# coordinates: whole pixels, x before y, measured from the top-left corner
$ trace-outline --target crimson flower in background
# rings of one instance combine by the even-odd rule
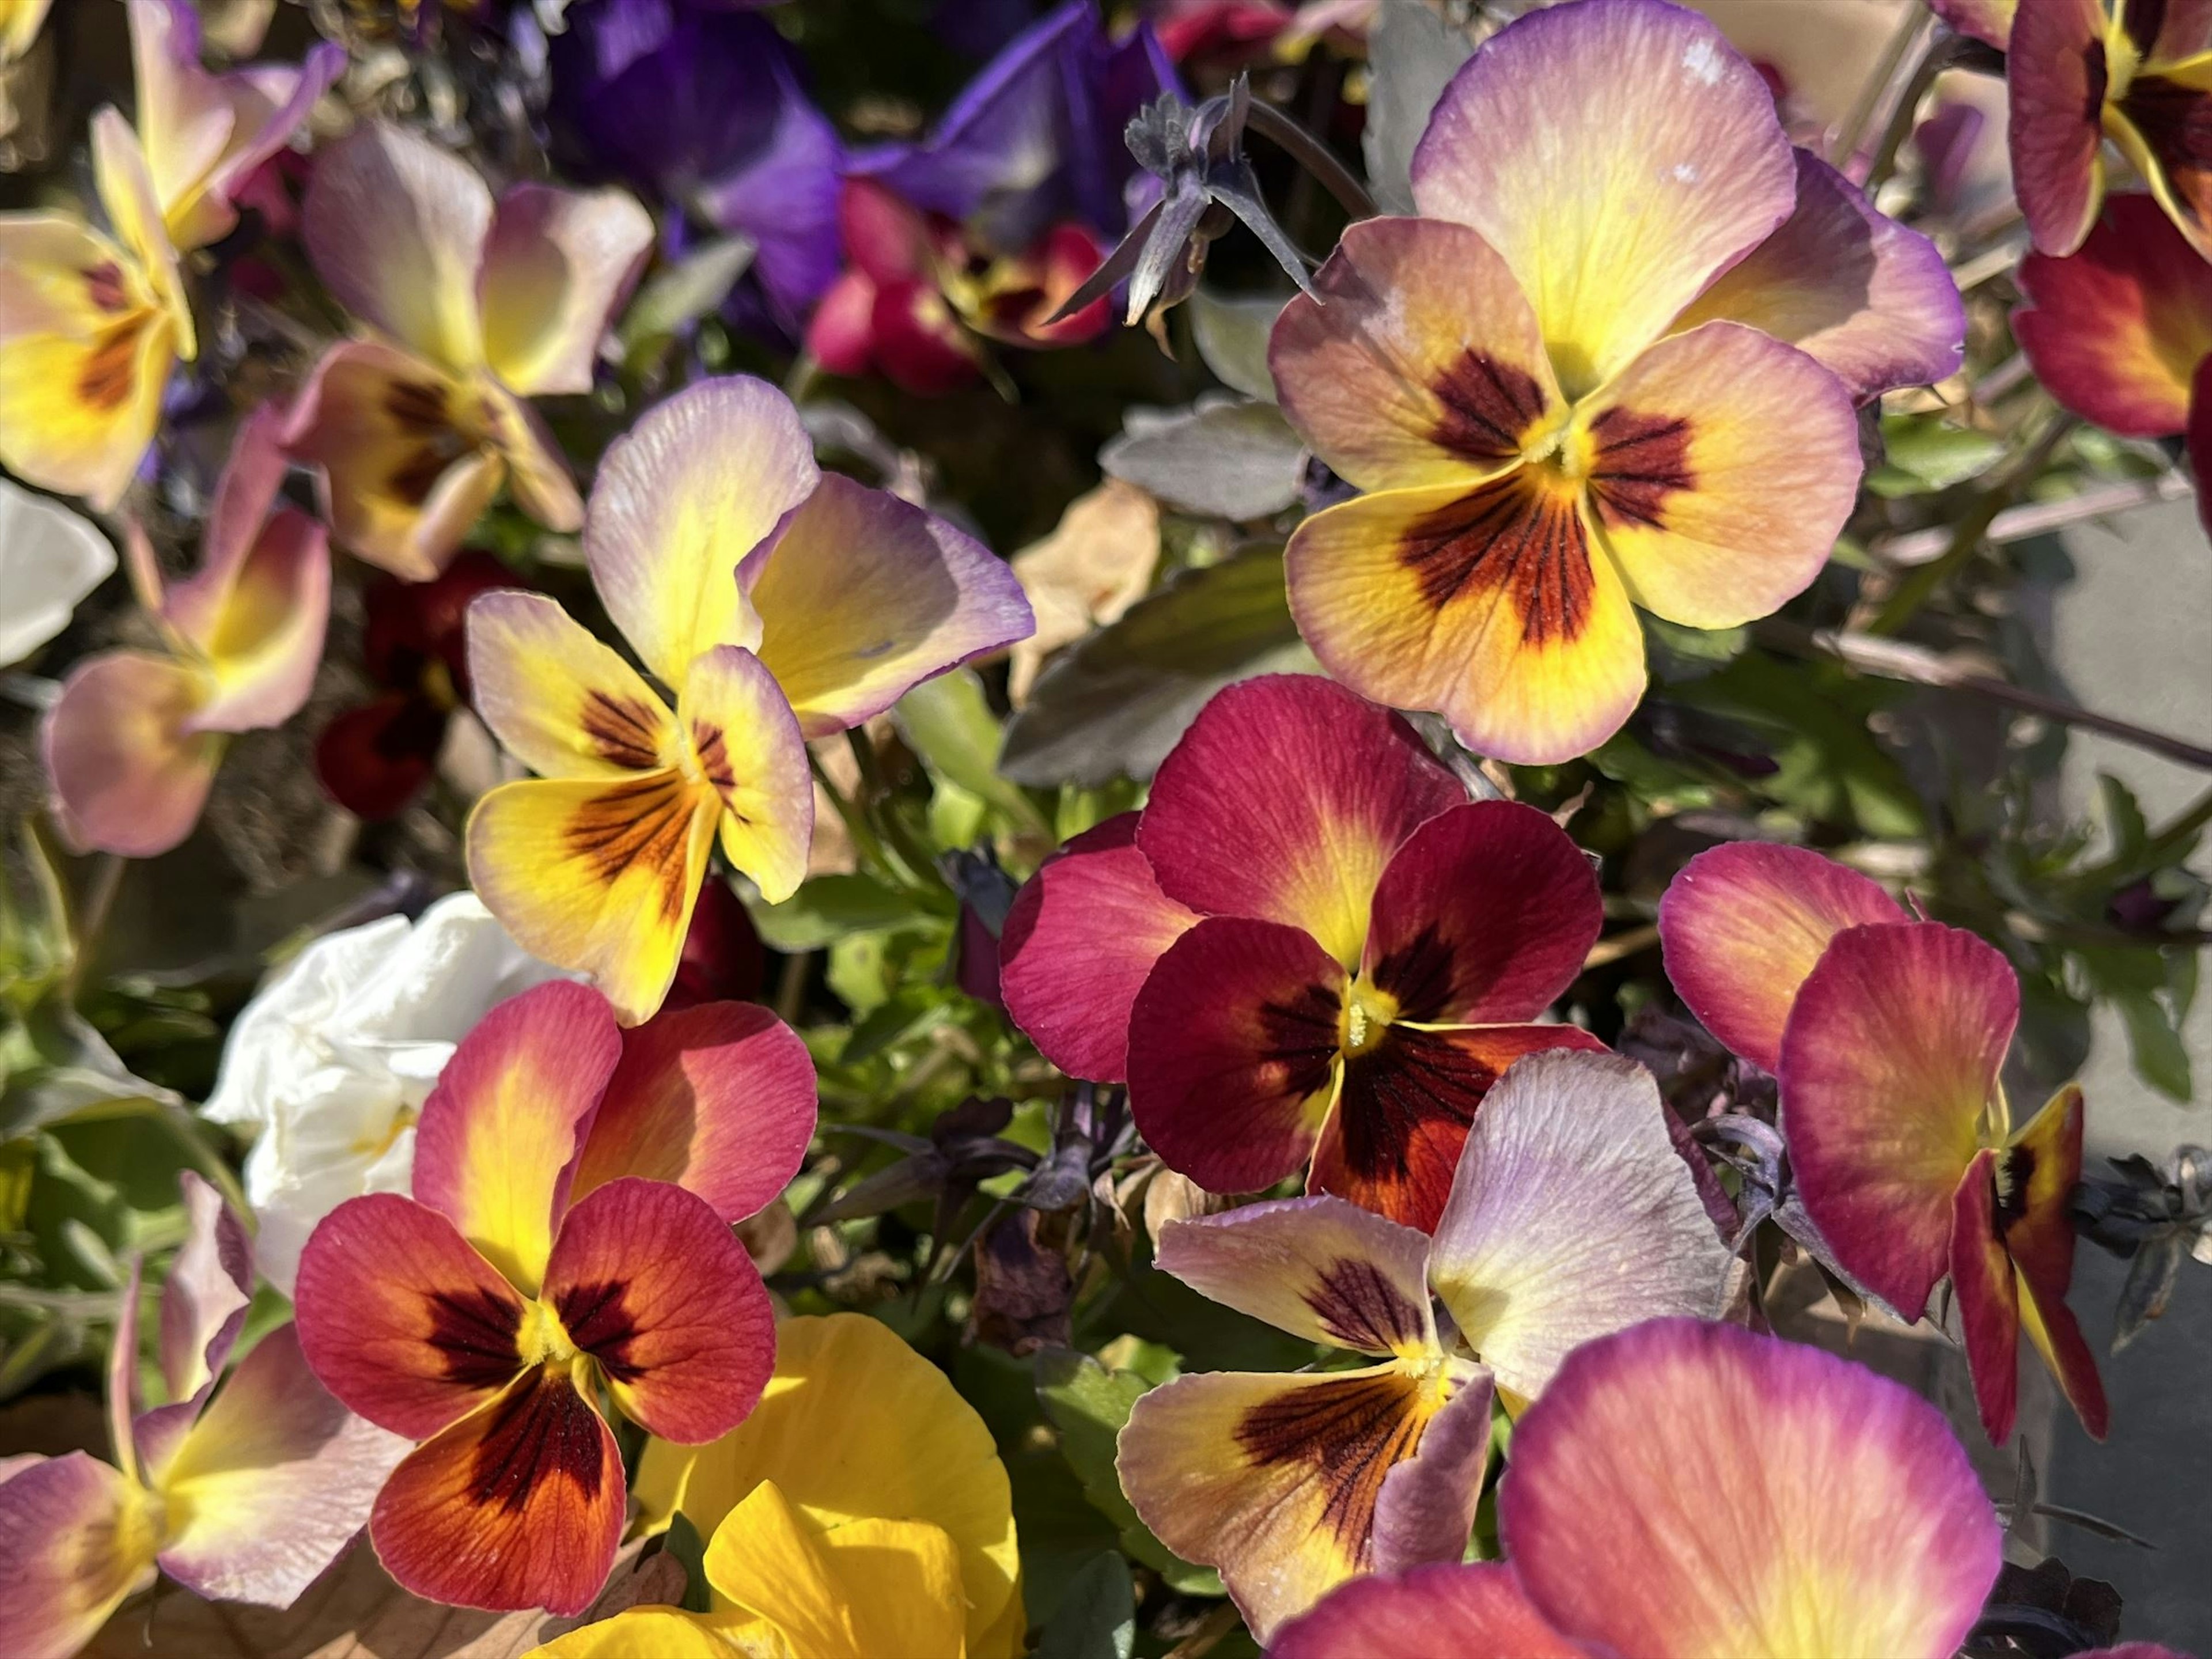
[[[2002,1444],[2015,1420],[2019,1340],[2023,1330],[2048,1364],[2087,1431],[2102,1439],[2109,1411],[2094,1358],[2066,1303],[2076,1240],[2066,1208],[2081,1168],[2082,1094],[2070,1083],[2017,1128],[1999,1077],[2019,1015],[2019,983],[2005,957],[1971,933],[1911,918],[1876,883],[1802,848],[1735,842],[1692,858],[1667,890],[1658,918],[1668,974],[1684,1001],[1721,1042],[1778,1076],[1782,1133],[1801,1201],[1840,1268],[1910,1320],[1923,1317],[1937,1280],[1950,1276],[1983,1425]]]
[[[348,1200],[321,1222],[303,1252],[295,1292],[302,1351],[325,1388],[373,1423],[422,1443],[397,1467],[377,1498],[369,1527],[380,1558],[395,1579],[415,1594],[457,1606],[582,1612],[605,1582],[627,1516],[624,1468],[599,1396],[660,1438],[690,1445],[716,1439],[750,1413],[774,1366],[774,1316],[757,1272],[729,1227],[774,1199],[799,1165],[816,1121],[814,1074],[802,1042],[764,1010],[742,1004],[705,1004],[623,1032],[605,998],[572,981],[551,981],[496,1007],[458,1047],[418,1121],[412,1199],[386,1193]]]
[[[2149,195],[2131,192],[2112,195],[2079,251],[2064,258],[2032,252],[2021,261],[2015,281],[2028,303],[2013,313],[2012,329],[2039,380],[2063,407],[2113,432],[2135,438],[2186,437],[2191,466],[2200,482],[2212,476],[2212,268]],[[2199,488],[2199,515],[2212,530],[2212,502]]]
[[[1580,1347],[1515,1428],[1498,1506],[1506,1562],[1435,1565],[1350,1583],[1279,1634],[1267,1650],[1274,1659],[1361,1659],[1377,1653],[1448,1653],[1552,1659],[1620,1654],[1667,1659],[1822,1655],[1827,1659],[1946,1659],[1973,1627],[2002,1565],[2002,1534],[1968,1459],[1938,1410],[1897,1383],[1823,1352],[1722,1324],[1660,1318]]]
[[[1098,1080],[1127,1080],[1136,1123],[1168,1165],[1215,1192],[1257,1192],[1310,1164],[1310,1190],[1333,1193],[1423,1231],[1435,1226],[1476,1108],[1499,1073],[1532,1049],[1603,1046],[1573,1025],[1532,1024],[1575,978],[1602,924],[1599,890],[1589,864],[1565,832],[1535,808],[1502,801],[1474,803],[1401,718],[1315,676],[1267,676],[1234,685],[1213,698],[1160,768],[1144,811],[1116,817],[1072,841],[1023,888],[1002,934],[1001,988],[1010,1015],[1063,1072]]]
[[[452,714],[469,700],[465,621],[468,603],[481,592],[527,585],[495,556],[470,550],[432,580],[414,584],[380,574],[363,591],[366,619],[362,658],[364,672],[382,689],[371,702],[334,716],[319,738],[314,755],[317,775],[333,799],[360,817],[372,821],[392,817],[404,809],[431,779]]]

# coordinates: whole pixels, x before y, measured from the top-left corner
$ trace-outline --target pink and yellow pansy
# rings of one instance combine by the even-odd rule
[[[327,351],[298,402],[290,437],[296,452],[324,470],[326,515],[342,546],[408,580],[437,575],[505,483],[520,508],[550,530],[574,532],[582,507],[562,454],[524,398],[590,391],[599,343],[653,246],[653,222],[634,199],[616,190],[577,192],[531,182],[512,185],[496,199],[473,168],[413,131],[373,121],[318,157],[303,207],[303,240],[323,283],[369,332]]]
[[[2014,333],[2045,388],[2067,410],[2125,437],[2186,437],[2191,467],[2199,480],[2212,479],[2212,268],[2148,195],[2130,191],[2107,197],[2097,223],[2077,252],[2063,258],[2033,252],[2021,261],[2015,281],[2027,303],[2012,313]],[[2212,494],[2198,489],[2199,514],[2212,528]]]
[[[196,356],[195,331],[179,258],[227,234],[237,219],[230,194],[294,133],[344,60],[338,47],[319,48],[301,68],[258,66],[215,76],[199,66],[198,17],[185,0],[130,0],[128,12],[137,80],[137,129],[110,107],[92,120],[93,175],[107,229],[97,230],[76,216],[45,212],[0,215],[0,462],[32,483],[112,507],[127,488],[152,440],[172,365]]]
[[[366,1521],[377,1488],[407,1448],[405,1442],[347,1412],[314,1380],[290,1324],[265,1334],[217,1386],[245,1322],[252,1289],[249,1241],[214,1188],[189,1171],[182,1176],[187,1231],[161,1295],[158,1349],[165,1403],[146,1408],[139,1403],[139,1269],[132,1265],[109,1360],[107,1409],[115,1462],[105,1463],[83,1452],[0,1460],[0,1625],[14,1659],[66,1659],[84,1646],[126,1597],[163,1573],[203,1598],[289,1607],[343,1550]]]
[[[1146,1524],[1179,1556],[1218,1567],[1228,1590],[1261,1638],[1349,1577],[1462,1558],[1483,1480],[1493,1388],[1514,1411],[1546,1393],[1565,1358],[1581,1344],[1661,1313],[1712,1317],[1721,1306],[1731,1257],[1703,1208],[1690,1168],[1674,1146],[1656,1085],[1642,1068],[1609,1054],[1531,1054],[1509,1070],[1476,1118],[1433,1239],[1328,1196],[1266,1202],[1163,1228],[1157,1265],[1216,1300],[1304,1339],[1367,1355],[1376,1363],[1353,1370],[1285,1374],[1210,1373],[1181,1377],[1140,1398],[1121,1436],[1118,1466],[1124,1491]],[[1432,1292],[1453,1322],[1439,1328]]]
[[[1428,1229],[1441,1212],[1468,1127],[1492,1082],[1519,1055],[1538,1048],[1602,1046],[1577,1027],[1533,1023],[1575,978],[1602,921],[1592,867],[1565,833],[1536,809],[1506,801],[1474,802],[1400,717],[1314,676],[1274,676],[1233,685],[1211,701],[1159,769],[1146,807],[1077,836],[1023,889],[1005,927],[1001,982],[1010,1013],[1051,1060],[1074,1076],[1127,1081],[1136,1123],[1168,1165],[1217,1193],[1257,1192],[1310,1164],[1310,1190],[1334,1193],[1400,1222]]]
[[[2019,983],[2005,957],[1971,933],[1911,918],[1876,883],[1802,848],[1736,842],[1693,858],[1668,888],[1659,914],[1668,974],[1686,1005],[1723,1043],[1779,1078],[1782,1133],[1802,1206],[1843,1271],[1910,1320],[1922,1316],[1938,1279],[1950,1275],[1983,1424],[1993,1442],[2008,1438],[2015,1418],[2019,1336],[2025,1328],[2090,1434],[2103,1437],[2109,1413],[2095,1363],[2066,1304],[2075,1240],[2066,1207],[2081,1167],[2082,1098],[2078,1086],[2064,1086],[2025,1125],[2014,1126],[2000,1076],[2019,1013]]]
[[[1379,702],[1443,713],[1469,748],[1516,763],[1561,762],[1597,746],[1626,720],[1645,684],[1638,607],[1691,628],[1728,628],[1769,614],[1813,581],[1852,507],[1862,468],[1853,400],[1954,372],[1964,332],[1960,300],[1934,246],[1875,211],[1850,182],[1785,139],[1765,83],[1708,21],[1659,0],[1581,0],[1526,14],[1480,47],[1443,93],[1413,161],[1415,217],[1358,222],[1276,325],[1269,357],[1284,410],[1318,456],[1364,494],[1304,522],[1286,551],[1291,603],[1306,641],[1337,678]]]
[[[197,823],[230,734],[278,726],[307,701],[321,654],[329,608],[331,571],[325,530],[302,513],[276,502],[289,464],[277,441],[281,417],[266,405],[240,423],[204,526],[202,568],[190,579],[165,586],[143,532],[128,526],[130,566],[141,602],[158,625],[166,650],[124,649],[88,657],[70,673],[42,726],[42,752],[64,823],[81,844],[130,857],[150,856],[178,845]]]
[[[661,1527],[678,1510],[711,1540],[705,1562],[713,1607],[706,1615],[640,1609],[570,1635],[541,1650],[554,1659],[624,1659],[632,1655],[789,1655],[793,1659],[875,1659],[894,1654],[921,1659],[1011,1659],[1023,1650],[1026,1626],[1010,1485],[988,1428],[943,1373],[878,1321],[850,1313],[786,1320],[779,1326],[776,1370],[755,1413],[724,1438],[702,1448],[648,1441],[635,1484],[648,1526]]]
[[[469,610],[469,661],[477,709],[509,752],[541,775],[495,787],[477,805],[467,827],[468,867],[477,892],[522,945],[546,961],[592,975],[627,1024],[648,1018],[666,995],[714,846],[772,902],[789,896],[805,875],[814,807],[805,739],[838,732],[884,710],[915,683],[1028,635],[1033,619],[1010,568],[969,538],[908,502],[817,469],[796,409],[774,387],[748,378],[705,381],[654,407],[603,459],[584,520],[584,551],[608,614],[663,691],[544,596],[507,591],[480,596]]]
[[[556,981],[499,1006],[458,1046],[417,1123],[412,1199],[391,1193],[349,1200],[322,1221],[305,1248],[295,1285],[301,1349],[326,1388],[371,1421],[420,1443],[398,1464],[375,1501],[370,1537],[391,1576],[416,1595],[456,1605],[580,1613],[600,1590],[625,1525],[625,1473],[601,1398],[655,1434],[685,1443],[714,1440],[751,1411],[774,1364],[773,1318],[764,1285],[729,1225],[769,1202],[798,1168],[816,1120],[812,1068],[798,1038],[763,1011],[744,1005],[704,1004],[626,1034],[588,988]]]
[[[2038,252],[2062,257],[2079,249],[2097,221],[2108,177],[2105,143],[2109,139],[2193,246],[2212,258],[2212,6],[2201,0],[2018,0],[2007,47],[2008,136],[2014,191]]]
[[[1825,1352],[1721,1324],[1659,1318],[1581,1347],[1516,1428],[1498,1506],[1507,1562],[1436,1565],[1348,1585],[1279,1634],[1268,1650],[1277,1659],[1357,1659],[1382,1652],[1455,1653],[1473,1659],[1565,1659],[1617,1654],[1669,1659],[1947,1659],[1973,1628],[2002,1562],[2002,1532],[1966,1456],[1938,1411],[1900,1385]]]

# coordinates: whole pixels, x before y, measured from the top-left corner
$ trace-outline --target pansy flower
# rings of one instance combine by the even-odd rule
[[[1948,1659],[1977,1622],[2002,1562],[2002,1533],[1966,1455],[1937,1409],[1896,1382],[1826,1352],[1722,1324],[1659,1318],[1584,1346],[1565,1363],[1547,1394],[1516,1426],[1498,1507],[1506,1563],[1434,1565],[1347,1585],[1276,1636],[1274,1659],[1358,1659],[1384,1652],[1444,1652],[1551,1659],[1626,1653],[1660,1659]]]
[[[1849,181],[1785,139],[1764,82],[1708,21],[1656,0],[1580,0],[1526,14],[1480,47],[1445,90],[1413,160],[1413,196],[1423,216],[1358,222],[1276,325],[1269,357],[1285,412],[1319,457],[1364,494],[1304,522],[1286,552],[1290,599],[1304,638],[1331,672],[1358,692],[1397,707],[1441,711],[1468,747],[1513,762],[1554,763],[1587,751],[1619,729],[1646,678],[1637,606],[1691,628],[1730,627],[1771,612],[1812,582],[1852,507],[1862,468],[1853,400],[1955,371],[1964,330],[1960,298],[1933,245],[1875,211]],[[1634,65],[1627,78],[1591,74],[1591,64]]]
[[[2091,1435],[2102,1438],[2109,1413],[2094,1358],[2066,1303],[2075,1243],[2067,1207],[2081,1167],[2082,1096],[2069,1084],[2024,1124],[2015,1126],[2000,1076],[2019,1013],[2019,982],[2003,955],[1971,933],[1910,918],[1876,883],[1802,848],[1735,842],[1692,858],[1670,885],[1659,912],[1666,969],[1681,998],[1720,1042],[1779,1078],[1783,1136],[1803,1207],[1843,1271],[1910,1320],[1923,1316],[1937,1281],[1949,1274],[1983,1424],[1994,1443],[2008,1438],[2015,1416],[2019,1338],[2024,1328]]]
[[[173,363],[196,356],[196,335],[178,258],[228,233],[237,219],[231,198],[253,169],[289,140],[344,62],[337,47],[318,48],[301,68],[258,66],[215,76],[199,66],[198,16],[184,0],[130,0],[128,14],[137,82],[137,128],[110,107],[92,120],[93,176],[107,229],[97,230],[73,215],[42,212],[0,215],[0,461],[30,482],[112,508],[131,481],[153,437]]]
[[[203,530],[203,563],[195,576],[165,586],[144,535],[134,523],[126,529],[131,569],[142,603],[158,625],[165,649],[110,651],[85,659],[69,676],[42,728],[42,753],[65,823],[82,844],[126,856],[148,857],[177,846],[197,823],[230,734],[278,726],[306,702],[319,661],[328,615],[331,573],[325,530],[303,513],[275,502],[289,465],[278,441],[282,416],[265,405],[240,424]]]
[[[555,981],[499,1006],[460,1042],[417,1123],[411,1198],[380,1193],[350,1200],[325,1218],[306,1245],[295,1282],[301,1349],[325,1386],[369,1420],[420,1443],[398,1466],[375,1500],[370,1537],[391,1576],[416,1595],[456,1605],[580,1613],[600,1590],[627,1515],[624,1470],[601,1400],[657,1435],[684,1443],[715,1439],[750,1412],[773,1366],[773,1312],[758,1273],[729,1226],[774,1199],[799,1166],[815,1122],[812,1087],[753,1091],[736,1045],[757,1034],[758,1009],[709,1004],[624,1034],[603,997],[578,984]]]
[[[473,168],[414,131],[372,121],[318,157],[302,209],[304,245],[325,286],[369,332],[326,351],[296,404],[289,439],[297,454],[324,470],[325,515],[343,547],[405,580],[426,580],[442,569],[504,483],[530,518],[554,531],[575,531],[582,508],[565,461],[525,398],[590,391],[599,343],[653,245],[653,222],[634,199],[616,190],[580,193],[532,182],[512,185],[497,200]]]
[[[706,1559],[714,1610],[685,1632],[703,1656],[769,1645],[760,1622],[784,1634],[794,1653],[859,1659],[893,1653],[1007,1659],[1022,1651],[1026,1626],[1010,1485],[988,1427],[945,1375],[878,1319],[849,1313],[785,1320],[778,1326],[776,1370],[756,1412],[728,1436],[702,1448],[649,1440],[639,1464],[635,1488],[647,1528],[658,1531],[678,1511],[712,1542]],[[635,1613],[549,1648],[561,1659],[684,1650]],[[884,1566],[878,1575],[861,1569],[872,1559]]]
[[[2134,0],[2018,0],[2007,45],[2008,134],[2014,190],[2037,252],[2063,257],[2079,248],[2096,222],[2106,183],[2106,142],[2109,139],[2193,246],[2212,258],[2212,9],[2190,0],[2148,4]]]
[[[1477,1116],[1433,1239],[1328,1196],[1267,1202],[1162,1228],[1156,1263],[1209,1297],[1303,1339],[1364,1354],[1375,1363],[1354,1369],[1279,1374],[1212,1373],[1180,1377],[1140,1398],[1121,1436],[1117,1465],[1124,1491],[1146,1524],[1179,1556],[1214,1566],[1261,1638],[1347,1577],[1462,1559],[1482,1482],[1494,1387],[1515,1412],[1547,1393],[1563,1361],[1580,1344],[1659,1314],[1716,1315],[1730,1256],[1707,1217],[1650,1073],[1612,1054],[1534,1054],[1511,1067]],[[1439,1328],[1431,1294],[1443,1300],[1455,1328]]]
[[[606,611],[664,692],[545,597],[505,591],[479,597],[469,611],[469,659],[477,710],[511,754],[540,775],[489,791],[469,818],[466,854],[473,886],[520,943],[545,961],[592,975],[627,1024],[649,1017],[667,993],[714,845],[773,902],[790,896],[805,873],[814,804],[805,742],[866,720],[921,680],[1027,635],[1033,620],[1012,571],[979,544],[915,506],[817,468],[795,408],[763,381],[731,377],[702,382],[654,407],[603,457],[583,526],[584,553]]]
[[[2041,383],[2064,408],[2113,432],[2134,439],[2185,436],[2192,470],[2201,481],[2212,477],[2212,268],[2148,195],[2129,191],[2107,198],[2098,222],[2076,252],[2062,258],[2032,252],[2021,260],[2015,280],[2027,303],[2013,313],[2012,330]],[[2212,496],[2198,489],[2199,514],[2212,528]]]
[[[1315,676],[1273,676],[1232,685],[1211,702],[1158,771],[1148,805],[1077,836],[1023,889],[1003,932],[1001,986],[1011,1016],[1064,1072],[1127,1084],[1136,1123],[1168,1165],[1216,1193],[1257,1192],[1310,1164],[1310,1187],[1425,1230],[1441,1212],[1468,1127],[1492,1083],[1518,1056],[1536,1048],[1602,1046],[1577,1027],[1533,1023],[1575,978],[1602,923],[1598,884],[1586,858],[1544,813],[1515,802],[1474,802],[1401,718]]]
[[[264,1334],[223,1380],[252,1299],[252,1279],[246,1235],[212,1187],[188,1170],[181,1176],[186,1233],[163,1289],[159,1317],[159,1369],[167,1401],[148,1407],[139,1403],[139,1265],[134,1261],[124,1288],[106,1378],[113,1463],[82,1453],[0,1460],[0,1624],[15,1659],[66,1659],[85,1645],[126,1597],[162,1573],[204,1598],[288,1607],[346,1547],[364,1523],[378,1486],[406,1449],[405,1442],[347,1412],[314,1380],[291,1324]]]
[[[339,804],[366,821],[389,818],[404,810],[428,784],[435,769],[453,714],[469,700],[465,623],[469,604],[481,593],[520,585],[514,572],[490,553],[468,550],[436,577],[421,583],[380,576],[365,586],[361,668],[379,690],[371,701],[334,715],[317,740],[314,758],[317,778]]]

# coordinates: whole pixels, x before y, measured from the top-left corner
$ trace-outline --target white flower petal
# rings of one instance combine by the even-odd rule
[[[21,661],[63,629],[77,605],[116,569],[114,548],[89,520],[67,507],[0,478],[0,667]]]

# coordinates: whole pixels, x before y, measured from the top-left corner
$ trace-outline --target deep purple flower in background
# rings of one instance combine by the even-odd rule
[[[757,245],[751,271],[777,324],[793,333],[840,270],[836,202],[845,150],[833,126],[807,97],[797,55],[744,0],[586,0],[566,12],[566,30],[549,42],[551,87],[549,115],[558,139],[580,166],[672,203],[722,233],[744,235]]]

